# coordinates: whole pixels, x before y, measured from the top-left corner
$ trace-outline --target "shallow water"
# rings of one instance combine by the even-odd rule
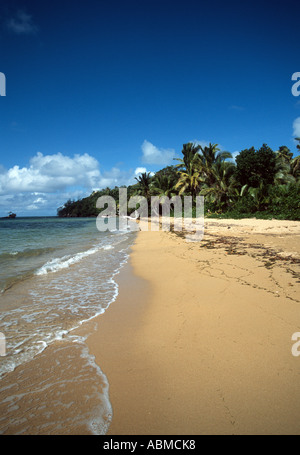
[[[78,419],[72,416],[72,382],[74,381],[77,397],[80,383],[85,391],[86,400],[94,404],[87,408],[81,404],[80,423],[92,432],[99,434],[105,432],[111,415],[107,380],[88,352],[84,339],[73,335],[73,330],[103,312],[116,298],[119,290],[114,278],[128,259],[129,249],[136,235],[128,231],[98,232],[95,219],[70,219],[44,218],[38,219],[8,220],[0,223],[1,248],[0,253],[2,292],[0,296],[0,330],[6,337],[6,356],[0,357],[1,389],[1,408],[0,433],[59,433],[63,430],[59,425],[61,409],[70,423],[68,433],[72,432]],[[50,390],[56,397],[58,390],[64,390],[69,399],[65,402],[51,398],[51,404],[57,402],[55,411],[47,411],[47,418],[43,414],[39,398],[41,391],[39,377],[43,377],[43,383],[49,399]],[[28,367],[33,360],[40,373],[35,380]],[[50,347],[54,363],[50,372],[45,375],[49,362],[41,359],[49,357]],[[32,386],[28,389],[19,385],[25,381],[27,375]],[[26,401],[34,410],[29,415],[26,411]],[[20,417],[25,414],[25,421],[19,427]],[[36,403],[36,409],[31,403]]]

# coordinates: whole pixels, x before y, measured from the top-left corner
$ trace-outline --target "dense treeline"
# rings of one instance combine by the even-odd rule
[[[177,164],[163,168],[154,174],[144,173],[136,178],[137,184],[127,187],[128,201],[131,196],[140,195],[146,197],[149,202],[151,196],[170,197],[177,195],[190,195],[194,198],[198,195],[203,195],[205,199],[205,211],[208,216],[231,217],[237,218],[253,216],[260,218],[273,218],[300,220],[300,155],[294,157],[292,152],[286,146],[282,146],[275,152],[264,143],[260,149],[251,148],[243,150],[239,153],[234,161],[231,154],[220,150],[216,144],[202,147],[193,143],[183,144],[182,158],[177,159]],[[96,208],[96,202],[99,197],[105,195],[112,196],[118,205],[119,187],[113,189],[107,188],[100,191],[93,192],[90,196],[76,201],[67,201],[64,206],[58,209],[58,217],[82,217],[97,216],[101,210]],[[300,152],[300,138],[296,138],[298,151]]]

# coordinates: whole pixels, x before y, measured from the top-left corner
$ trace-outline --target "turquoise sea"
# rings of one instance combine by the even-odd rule
[[[71,218],[42,217],[30,218],[0,219],[0,330],[6,339],[6,355],[0,358],[0,374],[4,382],[0,381],[0,387],[14,371],[20,372],[33,360],[49,348],[56,347],[57,363],[62,349],[72,347],[72,367],[74,371],[74,356],[81,360],[76,362],[77,370],[72,372],[72,377],[78,375],[78,381],[90,370],[89,378],[98,376],[102,389],[98,391],[96,382],[90,384],[93,406],[89,415],[81,415],[80,425],[88,425],[91,431],[98,434],[106,431],[111,412],[107,389],[107,381],[100,368],[89,354],[83,339],[73,336],[73,330],[102,313],[118,296],[118,288],[115,278],[128,259],[130,247],[135,239],[135,233],[127,231],[101,232],[97,230],[95,218]],[[0,433],[6,433],[20,418],[17,411],[21,396],[3,391],[4,403],[9,403],[9,407],[0,415]],[[47,422],[44,432],[54,434],[59,432],[59,417],[54,415],[52,419],[40,417],[40,421]],[[18,433],[26,433],[32,426],[27,416]],[[71,415],[72,404],[70,404],[70,422],[75,422]],[[59,373],[55,372],[55,382],[59,381]],[[51,389],[51,377],[47,387]],[[64,381],[61,367],[61,381]]]

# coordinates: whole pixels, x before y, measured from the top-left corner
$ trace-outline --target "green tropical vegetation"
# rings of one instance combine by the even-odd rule
[[[190,195],[193,199],[200,194],[205,197],[205,213],[207,217],[236,218],[250,217],[300,220],[300,155],[294,156],[287,146],[282,146],[275,152],[265,143],[257,150],[253,147],[241,151],[234,160],[231,153],[220,150],[216,143],[203,146],[192,143],[183,144],[182,158],[175,159],[178,163],[164,168],[153,174],[145,172],[136,177],[136,184],[127,187],[127,196],[129,201],[131,196],[144,196],[150,204],[151,196],[159,196],[163,204],[164,197],[181,196]],[[97,216],[101,210],[96,208],[96,202],[99,197],[105,195],[112,196],[118,205],[119,193],[119,187],[96,190],[88,197],[75,201],[68,200],[64,205],[58,209],[58,217],[82,217]],[[298,154],[300,151],[300,138],[296,138]]]

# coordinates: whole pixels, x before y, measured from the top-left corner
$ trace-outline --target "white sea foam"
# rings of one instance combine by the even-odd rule
[[[46,263],[37,270],[36,269],[35,275],[44,275],[50,272],[56,272],[63,269],[67,268],[70,266],[79,262],[83,259],[98,252],[102,249],[103,250],[109,250],[114,249],[114,245],[95,245],[95,246],[85,251],[77,253],[73,256],[65,256],[52,259]]]
[[[73,256],[64,256],[60,258],[55,258],[49,261],[41,267],[34,273],[37,275],[44,275],[50,272],[55,272],[67,268],[71,265],[75,264],[81,261],[82,259],[98,252],[101,247],[94,247],[90,249],[83,252],[78,253]]]
[[[115,247],[124,240],[128,240],[127,236],[122,235],[122,239],[114,235],[114,244],[98,244],[84,252],[78,253],[74,256],[69,256],[55,259],[47,263],[36,272],[37,275],[44,275],[50,272],[57,272],[101,250],[107,251],[118,250],[122,257],[117,260],[110,252],[106,255],[97,257],[95,265],[96,274],[90,272],[90,262],[87,268],[75,270],[71,275],[61,277],[59,273],[55,274],[49,285],[52,289],[49,294],[47,284],[36,282],[36,287],[30,290],[31,303],[23,305],[10,311],[10,318],[6,319],[6,313],[1,314],[4,319],[2,323],[3,329],[7,334],[11,329],[16,331],[10,343],[10,353],[18,357],[11,362],[6,358],[6,365],[1,365],[0,373],[11,371],[18,365],[39,354],[54,341],[61,340],[83,324],[88,321],[105,312],[109,305],[116,300],[119,290],[115,278],[128,259],[128,247],[119,249]],[[60,325],[61,314],[65,318],[68,313],[72,318],[72,322],[66,329]],[[24,336],[22,328],[25,324],[31,335],[28,337]],[[107,276],[106,268],[108,264],[111,276]],[[105,276],[105,281],[95,278]],[[15,330],[16,321],[20,321]],[[100,263],[104,268],[99,268]]]

